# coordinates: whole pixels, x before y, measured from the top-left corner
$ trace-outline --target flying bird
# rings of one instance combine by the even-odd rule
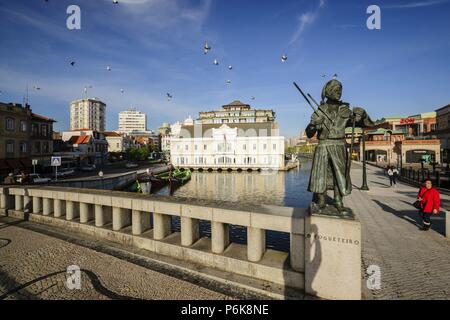
[[[227,80],[226,82],[227,84],[231,84],[231,80]]]
[[[120,2],[117,0],[113,0],[113,4],[118,4]]]
[[[120,89],[121,93],[124,93],[124,89]]]
[[[253,96],[252,95],[251,100],[255,100],[255,97]]]
[[[322,74],[321,77],[324,78],[327,76],[324,74]]]
[[[233,68],[232,65],[229,65],[228,68],[230,70],[234,69]]]
[[[284,53],[281,57],[281,61],[284,62],[288,59],[287,55],[285,54]]]
[[[109,71],[111,71],[111,67],[110,66],[106,66],[106,70]]]
[[[336,72],[333,76],[333,79],[336,80],[337,79],[337,75]]]
[[[75,61],[70,61],[70,65],[73,66],[75,65]]]
[[[214,59],[213,64],[215,65],[219,65],[219,63],[217,59]]]
[[[167,99],[169,102],[173,97],[170,93],[166,93]]]
[[[35,85],[34,84],[33,89],[37,90],[41,90],[41,88]]]
[[[208,44],[206,40],[204,46],[204,54],[207,54],[211,48]]]

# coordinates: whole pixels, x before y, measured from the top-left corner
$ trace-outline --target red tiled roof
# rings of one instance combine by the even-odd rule
[[[86,144],[90,142],[90,136],[86,135],[88,136],[72,136],[69,140],[69,144]]]
[[[50,118],[44,117],[44,116],[33,113],[31,114],[32,118],[40,120],[47,121],[56,122],[56,121]]]
[[[108,136],[113,137],[121,137],[121,135],[115,132],[104,132],[104,135],[108,137]]]

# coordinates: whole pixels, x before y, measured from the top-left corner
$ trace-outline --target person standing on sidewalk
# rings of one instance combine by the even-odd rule
[[[440,195],[438,190],[432,186],[432,181],[428,179],[425,182],[425,186],[421,186],[418,194],[417,198],[420,202],[420,207],[419,211],[422,217],[423,223],[423,228],[422,230],[426,231],[430,229],[431,225],[431,214],[439,214],[440,208]]]
[[[387,168],[389,169],[388,170],[387,173],[389,177],[390,183],[391,188],[393,185],[396,186],[396,177],[394,172],[395,168],[394,170],[392,166],[391,166]]]

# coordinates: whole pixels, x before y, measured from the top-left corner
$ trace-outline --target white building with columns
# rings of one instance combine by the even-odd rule
[[[209,123],[205,124],[198,120],[186,119],[176,132],[172,131],[170,139],[170,152],[172,164],[176,167],[199,169],[207,170],[212,169],[256,170],[263,169],[281,170],[284,166],[284,137],[279,135],[279,129],[277,123],[273,121],[254,123],[225,123],[219,124]]]

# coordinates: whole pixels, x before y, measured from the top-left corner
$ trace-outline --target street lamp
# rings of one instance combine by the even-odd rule
[[[100,177],[101,181],[101,188],[104,189],[103,177],[104,175],[103,171],[99,171],[98,176]]]
[[[363,181],[360,190],[369,190],[369,188],[367,184],[367,180],[366,163],[366,158],[365,141],[365,137],[366,135],[364,130],[363,128],[362,134],[363,152]]]

